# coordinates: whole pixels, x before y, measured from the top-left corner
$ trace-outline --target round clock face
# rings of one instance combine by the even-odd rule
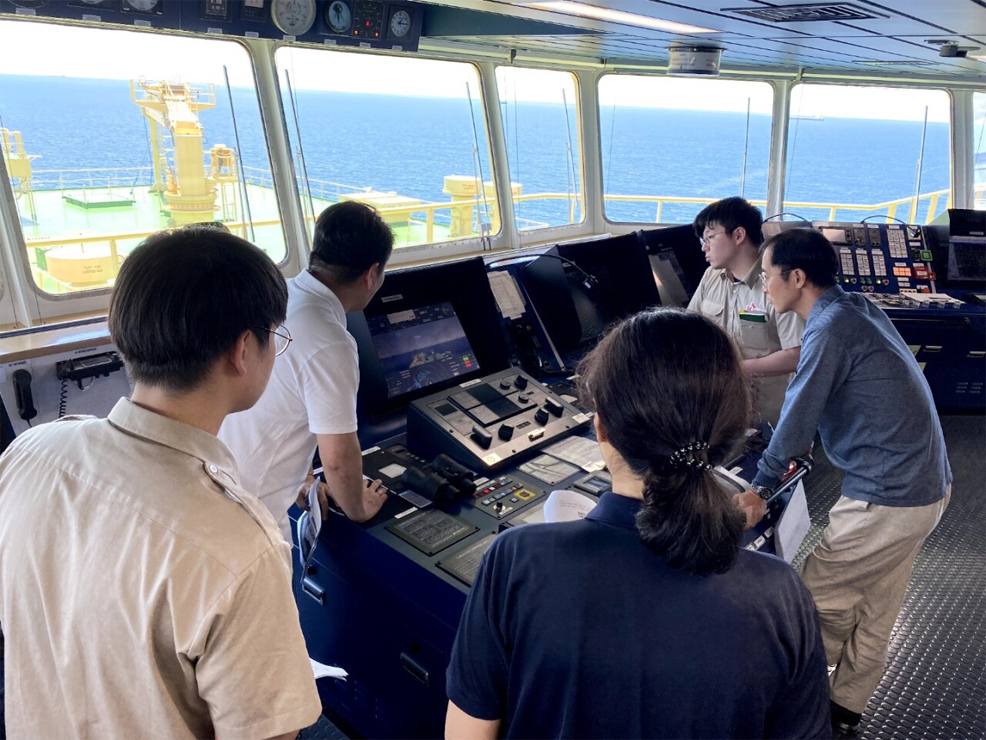
[[[307,32],[315,22],[316,16],[316,0],[274,0],[271,6],[271,15],[275,26],[285,34],[293,36],[298,36]]]
[[[409,32],[411,28],[411,17],[407,10],[399,9],[392,14],[390,20],[390,31],[393,36],[399,38],[406,36]]]
[[[139,11],[148,13],[154,11],[160,0],[125,0],[125,4]]]
[[[348,31],[351,25],[352,19],[351,12],[348,5],[341,0],[335,0],[327,6],[324,14],[326,23],[334,33],[344,33]]]

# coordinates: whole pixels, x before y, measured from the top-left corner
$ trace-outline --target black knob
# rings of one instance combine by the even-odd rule
[[[500,388],[505,390],[510,388],[511,386],[509,379],[502,379],[499,383]]]
[[[502,502],[496,502],[493,507],[494,509],[497,513],[502,512],[504,506]]]
[[[544,424],[548,421],[549,417],[549,411],[544,407],[540,407],[535,413],[535,421],[540,424]]]
[[[514,431],[514,425],[507,423],[503,423],[500,427],[498,431],[498,435],[501,439],[505,440],[509,440],[512,438]]]
[[[545,399],[544,405],[553,415],[560,417],[564,411],[564,406],[559,400],[549,397]]]
[[[521,404],[525,404],[529,402],[530,398],[529,394],[523,393],[519,393],[517,396],[517,401],[521,403]]]
[[[471,437],[478,445],[484,448],[489,448],[493,439],[492,434],[482,427],[477,426],[473,426]]]
[[[527,378],[519,374],[514,381],[514,385],[519,389],[524,389],[528,386],[528,382]]]

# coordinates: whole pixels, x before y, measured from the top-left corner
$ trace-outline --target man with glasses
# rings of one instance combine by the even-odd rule
[[[779,315],[765,298],[760,255],[762,216],[758,209],[742,198],[732,197],[712,203],[700,212],[693,223],[709,265],[698,288],[689,303],[688,309],[701,313],[719,324],[740,345],[745,369],[753,379],[753,405],[762,420],[777,424],[786,388],[797,365],[804,322],[795,314]]]
[[[387,498],[380,482],[363,479],[361,450],[357,435],[356,401],[359,379],[357,345],[346,329],[346,313],[363,310],[383,283],[385,266],[393,249],[393,233],[376,210],[363,203],[348,200],[326,208],[316,222],[309,268],[287,282],[289,298],[286,322],[275,330],[280,349],[267,390],[253,409],[227,418],[219,434],[238,459],[245,486],[256,492],[278,522],[285,540],[291,542],[288,508],[296,501],[304,503],[298,492],[307,493],[312,460],[317,447],[329,494],[350,520],[365,521],[375,516]]]
[[[130,737],[290,737],[316,721],[322,710],[291,590],[290,552],[269,512],[242,486],[233,455],[215,436],[225,415],[248,408],[262,395],[275,360],[270,331],[285,318],[287,295],[285,282],[270,258],[247,241],[215,229],[190,227],[155,234],[134,250],[122,265],[111,300],[108,326],[133,382],[132,398],[119,400],[106,419],[70,416],[19,435],[0,459],[0,617],[5,637],[7,738]]]
[[[783,407],[778,427],[761,459],[751,490],[735,497],[752,527],[765,513],[765,501],[770,498],[793,457],[803,454],[818,432],[828,459],[845,474],[840,498],[832,508],[822,537],[800,571],[817,605],[830,674],[831,717],[834,730],[841,735],[853,735],[869,698],[881,680],[889,639],[904,599],[912,566],[925,539],[936,526],[949,500],[952,478],[941,427],[928,383],[911,351],[884,312],[860,293],[845,293],[837,283],[838,257],[825,236],[813,229],[795,229],[776,236],[766,245],[763,261],[768,297],[779,314],[794,313],[806,320],[801,359]]]

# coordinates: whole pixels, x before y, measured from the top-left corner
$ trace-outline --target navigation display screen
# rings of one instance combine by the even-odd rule
[[[386,379],[388,395],[391,399],[409,392],[438,384],[479,369],[479,363],[450,301],[366,319],[371,338]]]

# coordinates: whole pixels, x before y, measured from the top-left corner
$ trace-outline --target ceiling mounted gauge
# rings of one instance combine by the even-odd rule
[[[342,34],[347,32],[351,26],[352,22],[352,15],[349,6],[342,0],[335,0],[326,6],[324,13],[325,22],[333,33]]]
[[[398,9],[392,12],[390,19],[389,28],[391,36],[395,38],[402,38],[408,35],[411,29],[412,22],[410,13],[404,9]]]
[[[133,10],[145,13],[156,13],[160,12],[159,8],[160,0],[124,0],[123,6],[123,10]]]
[[[296,37],[302,35],[311,29],[316,19],[316,0],[273,0],[271,7],[271,17],[276,27],[285,34]]]
[[[48,4],[49,0],[10,0],[11,4],[17,7],[27,9],[38,9]]]

